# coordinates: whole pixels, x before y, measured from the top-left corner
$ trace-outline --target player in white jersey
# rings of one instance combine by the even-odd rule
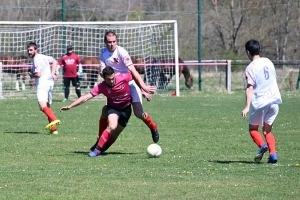
[[[125,49],[117,45],[117,35],[111,31],[105,32],[104,41],[106,45],[101,51],[100,56],[100,76],[102,74],[102,70],[107,66],[112,67],[115,71],[115,73],[131,73],[133,78],[129,83],[132,100],[132,104],[135,116],[143,121],[149,128],[151,132],[152,136],[153,142],[157,143],[159,139],[159,135],[157,125],[151,118],[149,114],[143,111],[141,89],[144,96],[150,101],[151,99],[151,94],[156,92],[156,86],[147,86],[139,74],[136,70],[128,53]],[[100,135],[107,126],[107,109],[104,105],[102,112],[99,123],[99,139]]]
[[[52,102],[52,93],[54,85],[54,81],[58,79],[55,73],[57,65],[57,61],[51,57],[38,53],[37,46],[35,42],[31,42],[27,44],[27,49],[29,57],[33,59],[33,63],[31,71],[29,74],[31,78],[35,78],[37,94],[37,98],[40,109],[48,118],[49,123],[46,127],[46,130],[50,130],[51,134],[59,134],[55,127],[61,123],[54,114],[50,106]],[[49,64],[52,63],[52,66]]]
[[[259,148],[259,149],[254,159],[256,162],[260,162],[265,152],[269,150],[270,157],[269,155],[268,163],[276,163],[278,159],[277,155],[275,142],[275,138],[271,131],[274,121],[278,114],[279,110],[279,106],[282,102],[281,95],[278,88],[276,78],[276,73],[275,68],[272,62],[267,58],[260,57],[260,45],[258,41],[254,40],[249,40],[245,45],[246,52],[249,58],[252,62],[248,65],[245,71],[245,75],[247,80],[246,97],[246,102],[245,107],[242,112],[242,117],[246,118],[248,113],[250,109],[250,104],[252,104],[252,108],[250,113],[249,122],[249,131],[252,138]],[[266,140],[266,144],[261,135],[258,131],[259,126],[262,126],[262,130]]]

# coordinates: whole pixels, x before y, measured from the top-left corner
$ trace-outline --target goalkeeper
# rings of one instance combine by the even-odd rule
[[[117,36],[113,31],[109,31],[105,33],[104,40],[106,47],[103,48],[100,53],[100,74],[102,77],[102,70],[107,66],[111,66],[115,71],[115,73],[120,73],[124,74],[131,73],[133,79],[129,83],[130,89],[130,93],[132,100],[132,105],[135,116],[143,121],[147,125],[151,132],[153,142],[156,143],[159,141],[159,133],[157,128],[157,124],[151,118],[149,114],[143,111],[142,102],[142,93],[149,102],[151,100],[151,96],[156,90],[156,86],[147,86],[144,82],[139,74],[136,70],[128,53],[125,49],[117,45]],[[102,112],[99,123],[99,139],[101,136],[102,131],[107,127],[107,106],[103,106]]]
[[[67,45],[67,53],[61,57],[58,64],[63,67],[63,75],[64,93],[65,97],[62,102],[63,102],[67,101],[70,93],[70,82],[72,82],[72,84],[75,88],[75,91],[79,99],[81,96],[80,81],[78,75],[82,77],[82,67],[81,62],[79,56],[75,53],[73,52],[73,48],[70,44],[68,47]],[[77,65],[79,68],[78,73],[77,70]],[[57,69],[57,73],[58,75],[58,71]]]

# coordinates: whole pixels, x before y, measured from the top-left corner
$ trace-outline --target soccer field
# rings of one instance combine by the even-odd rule
[[[61,97],[54,99],[52,107],[62,123],[58,128],[59,135],[51,135],[44,129],[47,124],[46,116],[38,110],[38,106],[34,98],[4,99],[0,100],[0,199],[132,199],[178,200],[187,199],[299,199],[300,193],[299,173],[300,169],[300,140],[299,133],[300,127],[299,106],[300,96],[299,91],[283,92],[283,102],[273,128],[273,132],[276,138],[278,155],[279,160],[277,164],[267,164],[268,153],[266,153],[261,163],[254,163],[253,159],[258,149],[248,134],[248,121],[241,118],[241,114],[244,104],[244,91],[238,91],[233,94],[192,92],[182,92],[182,97],[159,96],[157,94],[151,102],[144,102],[144,108],[159,125],[160,137],[159,144],[162,148],[162,155],[158,158],[148,158],[146,154],[146,147],[152,143],[150,131],[140,120],[132,116],[127,127],[110,149],[104,155],[93,158],[87,156],[90,147],[96,141],[98,129],[98,121],[102,106],[105,102],[103,98],[97,98],[69,111],[59,113],[59,108],[67,104],[61,102]]]

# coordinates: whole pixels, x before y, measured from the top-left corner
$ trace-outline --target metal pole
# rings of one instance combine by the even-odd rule
[[[64,26],[62,26],[62,50],[61,55],[63,54],[66,48],[66,27]],[[66,11],[65,0],[62,0],[62,21],[65,22],[66,20]]]
[[[0,62],[0,99],[4,98],[3,97],[2,92],[2,62]]]
[[[202,24],[201,21],[201,0],[198,0],[198,62],[201,63],[202,57],[202,50],[201,46],[202,42],[201,25]],[[198,67],[198,90],[201,91],[202,89],[202,67],[200,64]]]
[[[299,88],[300,78],[300,67],[299,70],[298,77],[296,85],[296,90],[300,89]]]

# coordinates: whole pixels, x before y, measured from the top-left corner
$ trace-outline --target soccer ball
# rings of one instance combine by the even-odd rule
[[[161,147],[157,144],[155,142],[154,144],[150,144],[147,148],[147,155],[151,158],[155,157],[159,157],[161,155],[162,151]]]

